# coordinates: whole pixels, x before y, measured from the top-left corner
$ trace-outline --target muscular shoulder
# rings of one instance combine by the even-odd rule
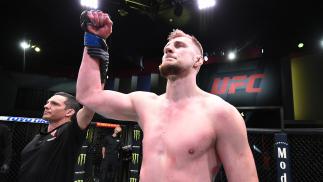
[[[217,126],[217,127],[221,126],[221,128],[226,128],[234,126],[242,127],[246,126],[245,125],[244,121],[239,112],[235,107],[218,96],[210,94],[210,99],[208,99],[208,105],[210,109],[209,112]]]
[[[131,97],[133,101],[138,102],[142,102],[152,100],[154,100],[158,98],[158,95],[154,94],[156,93],[141,91],[138,91],[130,93],[130,97]]]
[[[136,92],[131,92],[130,95],[137,97],[157,97],[157,95],[156,94],[152,92],[142,91],[134,91]]]
[[[233,107],[232,105],[224,100],[220,97],[216,95],[208,93],[205,93],[204,98],[205,96],[205,103],[211,111],[212,112],[216,113],[225,111],[225,110]]]

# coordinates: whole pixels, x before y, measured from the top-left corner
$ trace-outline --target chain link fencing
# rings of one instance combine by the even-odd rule
[[[287,133],[290,153],[291,174],[293,182],[319,182],[323,181],[323,130],[299,129],[296,131],[291,129],[289,130],[285,129],[285,133]],[[264,182],[270,182],[277,181],[277,176],[276,161],[274,147],[274,134],[280,131],[272,130],[254,129],[248,131],[248,137],[250,146],[255,160],[259,181]],[[20,153],[27,143],[39,132],[41,127],[46,127],[46,124],[27,123],[0,121],[0,125],[4,125],[8,127],[11,133],[12,147],[10,169],[7,173],[1,174],[0,182],[16,182],[20,165]],[[83,151],[86,155],[86,159],[82,170],[84,171],[82,178],[76,182],[98,182],[100,178],[101,153],[102,141],[104,135],[111,134],[113,129],[96,127],[96,125],[91,125],[88,130],[86,140],[84,144],[86,147]],[[129,167],[131,163],[131,151],[121,151],[122,168],[119,172],[118,177],[115,182],[129,182],[131,171]],[[125,125],[123,126],[122,141],[123,145],[127,145],[132,144],[132,127]],[[227,181],[223,166],[213,181],[216,182],[223,182]]]

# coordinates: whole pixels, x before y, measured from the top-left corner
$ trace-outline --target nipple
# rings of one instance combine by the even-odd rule
[[[193,154],[195,153],[194,149],[189,149],[188,153],[192,155]]]

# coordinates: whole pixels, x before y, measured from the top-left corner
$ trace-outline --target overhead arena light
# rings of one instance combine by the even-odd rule
[[[87,7],[93,9],[97,9],[98,7],[98,0],[80,0],[81,5],[85,7]]]
[[[35,47],[34,49],[36,52],[40,52],[41,51],[39,47]]]
[[[208,8],[215,6],[216,3],[215,0],[197,0],[198,7],[200,10]]]
[[[228,54],[227,58],[230,60],[234,60],[236,57],[236,52],[234,51],[230,51]]]
[[[22,41],[20,44],[21,48],[25,50],[26,49],[30,48],[30,43],[26,42],[27,41]]]
[[[298,48],[303,48],[304,47],[304,43],[300,42],[298,45]]]

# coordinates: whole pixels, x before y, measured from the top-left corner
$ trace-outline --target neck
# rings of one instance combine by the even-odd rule
[[[169,77],[167,82],[166,91],[165,95],[167,99],[169,99],[173,101],[177,101],[183,99],[195,96],[200,94],[201,92],[200,88],[197,86],[196,81],[196,75],[192,74],[191,74],[184,77],[175,78],[171,76]]]
[[[48,127],[47,132],[50,132],[54,129],[64,124],[65,124],[65,123],[70,121],[70,118],[66,118],[66,120],[64,117],[64,119],[57,121],[52,122],[54,121],[50,121]]]

